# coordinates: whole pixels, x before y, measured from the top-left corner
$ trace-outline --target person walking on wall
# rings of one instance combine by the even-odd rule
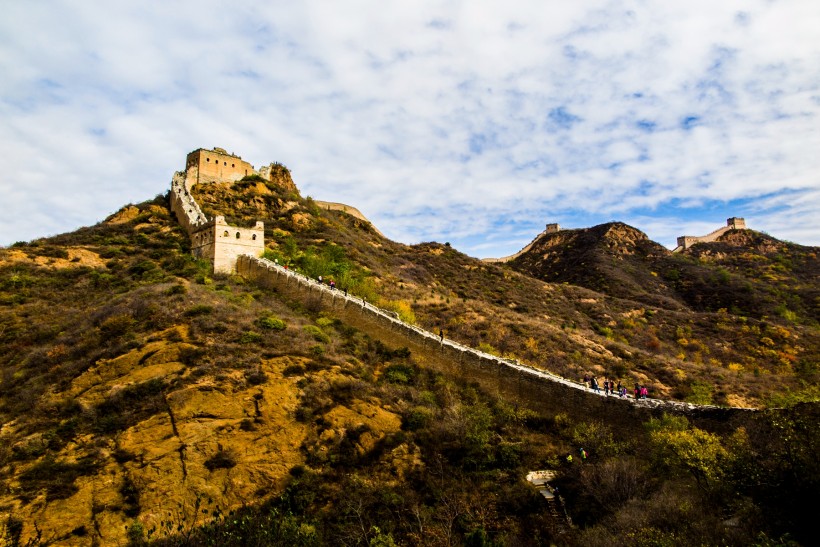
[[[440,342],[443,343],[444,336],[443,329],[440,328],[439,330]]]
[[[634,394],[635,400],[638,400],[640,398],[640,394],[641,392],[639,384],[636,383],[634,387]]]
[[[648,397],[648,388],[645,386],[641,386],[640,392],[642,400],[643,399],[647,399]]]
[[[597,381],[596,377],[593,376],[590,381],[592,390],[596,392],[596,393],[600,393],[600,388]]]

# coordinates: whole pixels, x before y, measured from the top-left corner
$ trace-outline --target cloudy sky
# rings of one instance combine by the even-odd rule
[[[724,224],[728,216],[744,216],[751,227],[800,244],[820,245],[820,4],[819,0],[557,1],[222,1],[2,0],[4,16],[0,21],[0,195],[0,246],[95,224],[126,203],[147,200],[168,189],[173,172],[182,169],[188,151],[222,146],[258,167],[276,160],[288,166],[303,195],[357,206],[388,236],[401,242],[446,241],[474,257],[503,256],[517,251],[552,221],[573,229],[618,219],[645,231],[651,239],[671,247],[678,235],[702,235]]]

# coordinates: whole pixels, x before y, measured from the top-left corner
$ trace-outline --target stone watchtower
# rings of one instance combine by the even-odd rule
[[[194,256],[211,260],[215,273],[230,273],[235,271],[237,258],[241,255],[261,256],[264,251],[264,224],[258,220],[253,228],[241,228],[229,225],[223,216],[217,216],[211,220],[205,217],[189,190],[196,184],[203,184],[225,182],[234,182],[248,175],[259,174],[250,163],[244,161],[238,156],[227,153],[224,149],[216,147],[212,150],[198,149],[188,154],[186,160],[186,170],[182,173],[176,173],[173,179],[171,195],[171,208],[184,228],[189,232]]]
[[[186,160],[186,172],[193,173],[195,180],[194,184],[217,182],[236,181],[245,176],[257,173],[251,164],[242,160],[240,156],[230,154],[222,148],[216,147],[212,150],[198,149],[188,154]]]

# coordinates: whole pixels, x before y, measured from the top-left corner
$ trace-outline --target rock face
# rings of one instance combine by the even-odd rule
[[[35,492],[30,500],[19,499],[23,486],[18,479],[0,498],[0,503],[24,523],[24,538],[35,536],[34,522],[43,540],[69,545],[124,544],[127,528],[139,523],[145,531],[155,530],[154,538],[181,525],[189,528],[218,509],[224,513],[277,491],[291,468],[303,462],[300,450],[307,428],[293,419],[299,396],[296,379],[283,377],[285,367],[302,365],[300,358],[280,357],[261,361],[259,371],[268,378],[263,384],[250,386],[239,378],[227,378],[217,385],[211,378],[169,391],[161,402],[164,408],[132,425],[106,442],[95,436],[78,439],[64,447],[53,459],[52,467],[74,465],[93,453],[98,466],[95,472],[74,480],[75,493],[64,497],[50,490]],[[117,358],[100,362],[73,381],[66,391],[51,394],[55,401],[75,399],[86,412],[119,391],[151,381],[173,382],[188,373],[180,358],[190,347],[181,328]],[[18,477],[32,469],[44,469],[43,461],[22,464]],[[14,426],[6,424],[3,433]]]
[[[278,163],[271,163],[271,164],[260,169],[260,175],[286,191],[298,194],[298,190],[293,180],[292,179],[290,171],[283,165]]]

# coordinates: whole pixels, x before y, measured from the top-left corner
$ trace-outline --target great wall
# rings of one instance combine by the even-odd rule
[[[733,230],[746,229],[745,219],[738,217],[732,217],[727,219],[727,224],[715,230],[704,236],[681,236],[677,238],[677,246],[671,251],[675,254],[689,248],[696,243],[703,243],[716,241],[721,236],[727,232]],[[546,225],[546,229],[540,233],[528,244],[519,251],[511,255],[499,258],[486,258],[481,260],[487,263],[504,263],[512,261],[530,250],[537,241],[547,234],[555,233],[561,230],[560,224],[552,223]]]
[[[522,363],[479,351],[399,320],[395,315],[357,297],[332,288],[260,257],[264,250],[263,223],[258,221],[253,229],[230,227],[221,216],[208,220],[189,191],[202,178],[202,166],[190,162],[191,154],[201,153],[201,149],[190,154],[186,172],[174,174],[170,196],[171,208],[192,239],[192,251],[195,255],[212,261],[215,272],[235,272],[287,298],[311,303],[375,338],[382,340],[396,347],[408,347],[419,362],[437,371],[475,383],[488,392],[533,409],[558,414],[569,410],[591,418],[633,424],[638,424],[666,412],[684,414],[701,426],[711,429],[733,428],[748,419],[757,409],[698,405],[668,400],[623,398],[592,391],[583,384]],[[246,169],[245,165],[226,175],[238,180],[246,174],[238,174]],[[333,204],[335,210],[347,211],[351,208],[342,204]],[[558,231],[558,225],[548,225],[548,230]],[[256,173],[250,164],[246,164],[251,173]],[[205,172],[206,178],[215,176],[210,172]],[[209,179],[226,181],[221,176]]]
[[[732,217],[727,219],[727,225],[715,230],[704,236],[682,236],[677,238],[677,246],[672,252],[679,252],[689,248],[696,243],[709,242],[715,241],[721,236],[727,232],[733,230],[746,229],[745,219],[737,217]]]

